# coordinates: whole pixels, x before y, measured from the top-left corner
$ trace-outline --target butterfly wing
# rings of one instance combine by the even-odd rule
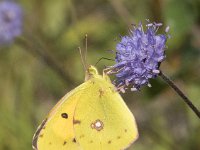
[[[74,111],[77,103],[80,97],[87,86],[87,85],[88,84],[84,83],[78,87],[67,94],[62,98],[50,112],[46,119],[43,122],[38,128],[33,138],[33,148],[37,150],[57,150],[55,149],[64,150],[80,150],[80,147],[78,143],[76,143],[74,131],[73,126],[73,121]]]
[[[81,146],[85,150],[89,150],[93,149],[98,150],[119,150],[124,149],[137,139],[138,135],[137,127],[135,121],[134,117],[126,105],[121,97],[118,92],[116,92],[113,86],[109,81],[104,78],[100,77],[94,77],[91,81],[92,86],[86,92],[82,93],[81,98],[77,104],[74,117],[77,123],[74,126],[75,133],[76,139]]]

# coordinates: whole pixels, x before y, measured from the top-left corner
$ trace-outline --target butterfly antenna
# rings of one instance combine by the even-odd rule
[[[103,57],[101,57],[95,64],[96,67],[98,63],[102,60],[106,60],[115,61],[114,59]]]
[[[85,56],[84,54],[85,65],[88,66],[87,60],[87,56],[88,46],[88,42],[87,33],[85,36]]]
[[[85,57],[85,55],[83,58],[83,54],[82,51],[80,47],[78,47],[79,52],[81,57],[81,62],[83,66],[85,71],[86,71],[86,67],[85,60],[84,61]]]

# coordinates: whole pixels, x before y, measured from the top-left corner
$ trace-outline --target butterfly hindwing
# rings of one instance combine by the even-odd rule
[[[121,97],[118,92],[116,92],[113,86],[110,81],[105,79],[100,76],[97,76],[90,80],[91,88],[87,89],[87,93],[83,93],[76,107],[74,118],[78,123],[74,124],[75,134],[77,140],[80,144],[83,149],[86,150],[94,149],[97,150],[112,150],[110,149],[119,150],[124,149],[137,139],[138,135],[137,127],[135,121],[134,117],[126,105]]]

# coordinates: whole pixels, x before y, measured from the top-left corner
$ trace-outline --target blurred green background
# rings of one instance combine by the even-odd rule
[[[19,0],[24,10],[24,33],[22,37],[28,42],[23,43],[17,40],[11,46],[0,48],[0,150],[32,150],[31,145],[32,137],[37,127],[42,121],[49,111],[63,95],[84,81],[84,73],[77,47],[80,46],[84,49],[84,37],[87,32],[88,36],[88,60],[90,64],[95,64],[100,57],[114,58],[114,55],[106,51],[108,50],[114,50],[116,43],[115,39],[120,35],[126,35],[131,23],[145,22],[147,18],[152,21],[163,22],[164,26],[161,30],[168,25],[170,26],[170,33],[172,38],[167,41],[168,48],[166,51],[167,59],[162,63],[161,68],[166,74],[172,78],[191,99],[196,106],[200,109],[200,22],[200,0],[194,0],[94,0]],[[128,92],[122,95],[124,99],[136,118],[138,125],[140,137],[128,150],[144,150],[148,149],[155,150],[200,150],[200,121],[195,115],[174,91],[167,86],[162,79],[151,80],[152,88],[145,87],[139,92]],[[112,61],[103,60],[97,65],[101,73],[104,65],[113,65]],[[61,65],[61,71],[52,65],[46,58],[47,56],[53,58],[54,63]]]

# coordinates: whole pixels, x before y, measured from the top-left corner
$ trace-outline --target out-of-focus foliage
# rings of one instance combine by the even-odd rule
[[[64,94],[83,82],[84,78],[84,73],[77,47],[80,46],[84,49],[84,37],[87,32],[88,36],[88,59],[89,63],[94,64],[102,57],[112,58],[115,56],[106,50],[115,50],[116,40],[120,34],[125,35],[131,23],[138,23],[140,20],[145,21],[146,17],[152,21],[163,22],[166,27],[168,24],[171,28],[170,32],[172,38],[168,40],[167,59],[162,64],[161,69],[173,79],[179,86],[191,99],[196,106],[200,108],[200,38],[200,0],[144,0],[140,1],[136,0],[63,0],[18,0],[24,10],[24,33],[22,37],[33,45],[28,47],[17,41],[13,45],[1,47],[0,54],[0,150],[26,150],[31,149],[31,143],[32,137],[37,127],[48,112]],[[200,121],[183,102],[179,96],[175,93],[160,79],[156,79],[151,81],[153,88],[144,88],[139,92],[129,92],[123,95],[124,99],[135,116],[138,124],[140,138],[128,150],[142,150],[150,149],[155,150],[195,150],[200,149]],[[44,50],[44,54],[52,56],[57,63],[61,64],[62,68],[68,75],[68,79],[64,79],[37,53],[33,52],[39,47]],[[104,65],[112,65],[113,61],[102,60],[97,66],[101,72]]]

